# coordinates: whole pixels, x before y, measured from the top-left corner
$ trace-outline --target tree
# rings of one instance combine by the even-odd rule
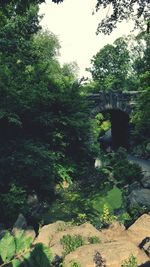
[[[91,69],[90,70],[92,74],[93,79],[98,83],[97,88],[98,86],[98,90],[102,90],[107,91],[111,90],[116,91],[121,91],[126,89],[126,84],[128,79],[128,75],[130,67],[130,58],[127,43],[125,38],[119,38],[111,45],[109,44],[105,46],[95,55],[91,61],[93,65]]]
[[[102,32],[105,34],[110,34],[117,25],[117,23],[118,23],[124,20],[126,21],[130,19],[131,19],[135,22],[135,26],[137,27],[141,27],[143,28],[144,23],[147,24],[147,32],[149,33],[150,29],[149,12],[149,0],[131,0],[130,2],[127,0],[97,0],[96,8],[96,12],[100,10],[100,8],[104,8],[104,9],[108,8],[108,11],[106,16],[99,24],[97,29],[97,33]],[[20,14],[24,12],[28,9],[31,4],[36,5],[43,3],[46,0],[25,0],[27,1],[21,0],[3,0],[1,4],[1,8],[3,8],[7,14],[7,6],[10,5],[14,9],[16,13],[20,13]],[[49,0],[51,1],[58,4],[64,1],[65,0]]]
[[[84,96],[81,96],[81,86],[75,76],[74,71],[75,65],[66,65],[61,67],[56,57],[59,49],[59,43],[57,38],[53,33],[39,31],[39,26],[38,7],[34,5],[30,6],[25,13],[19,14],[13,9],[11,5],[7,5],[7,10],[1,9],[2,18],[0,32],[0,121],[0,155],[0,174],[1,210],[4,210],[10,199],[12,205],[5,217],[6,221],[11,222],[11,214],[12,210],[19,211],[23,209],[28,194],[35,192],[40,200],[48,201],[52,201],[54,194],[56,184],[66,180],[68,181],[82,177],[83,169],[91,157],[91,153],[88,142],[89,136],[89,131],[88,110]],[[0,220],[3,221],[5,216],[1,213],[2,218]]]
[[[100,8],[104,8],[104,9],[108,8],[107,16],[100,22],[97,29],[97,33],[102,32],[105,34],[110,34],[117,25],[120,22],[124,20],[126,21],[130,19],[134,21],[136,27],[143,26],[145,22],[146,25],[147,23],[147,32],[149,32],[150,23],[149,20],[149,15],[150,17],[149,10],[149,0],[130,0],[132,1],[124,0],[97,0],[96,8],[96,12],[100,10]]]
[[[138,80],[139,91],[143,92],[139,96],[137,105],[135,111],[134,111],[132,119],[135,125],[135,132],[138,138],[138,141],[147,143],[149,140],[150,117],[150,108],[149,104],[150,98],[150,85],[149,87],[150,81],[150,36],[148,35],[143,35],[143,34],[138,36],[138,45],[140,46],[141,52],[134,62],[134,68],[136,76]]]

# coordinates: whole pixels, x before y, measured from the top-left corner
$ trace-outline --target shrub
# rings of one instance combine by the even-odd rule
[[[136,164],[137,163],[131,163],[127,161],[129,160],[123,160],[114,165],[114,167],[113,174],[115,179],[119,181],[121,184],[125,184],[132,183],[134,181],[141,180],[143,176],[142,174],[141,167]]]
[[[78,262],[74,261],[72,262],[70,267],[81,267],[81,266]]]
[[[131,254],[129,258],[130,259],[125,260],[122,264],[121,267],[137,267],[138,265],[137,266],[137,261],[136,257],[135,257]]]
[[[49,249],[49,248],[40,243],[35,245],[35,246],[32,245],[33,239],[30,237],[25,235],[24,231],[19,231],[15,236],[11,235],[9,231],[8,230],[0,241],[0,256],[2,261],[2,265],[0,266],[8,266],[8,264],[12,264],[10,265],[14,267],[24,266],[25,262],[27,266],[32,267],[49,267],[53,259],[52,254]]]
[[[117,219],[118,218],[114,215],[110,214],[109,208],[106,203],[105,205],[104,203],[103,212],[100,218],[100,222],[102,223],[102,226],[106,226],[111,224],[111,223]]]
[[[14,222],[18,214],[19,213],[23,213],[25,214],[28,210],[29,208],[27,204],[27,196],[26,192],[23,188],[12,183],[9,188],[8,192],[1,194],[0,198],[1,208],[1,214],[3,214],[3,218],[9,226]]]
[[[94,236],[92,236],[88,238],[89,243],[92,244],[100,243],[101,242],[99,238],[100,237]]]
[[[60,242],[63,246],[64,251],[64,255],[66,255],[73,251],[77,248],[85,244],[81,236],[79,235],[75,235],[73,236],[69,235],[65,235],[61,238]]]

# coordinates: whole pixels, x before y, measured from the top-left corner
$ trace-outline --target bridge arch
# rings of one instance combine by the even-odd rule
[[[91,106],[91,117],[95,117],[97,113],[108,113],[110,114],[111,126],[111,145],[113,149],[115,149],[121,146],[126,148],[127,149],[129,148],[129,144],[130,122],[129,124],[131,114],[132,114],[134,104],[135,106],[136,98],[138,93],[136,92],[119,93],[111,92],[105,93],[107,92],[100,92],[97,94],[91,94],[89,97],[92,105]],[[108,141],[109,141],[107,137],[105,138],[104,136],[103,140],[101,137],[101,142],[106,142],[106,146]]]

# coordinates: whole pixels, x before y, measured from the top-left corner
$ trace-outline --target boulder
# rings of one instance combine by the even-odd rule
[[[142,188],[140,189],[136,189],[131,192],[128,196],[128,200],[130,204],[131,207],[136,205],[145,206],[149,208],[150,210],[150,189]]]
[[[150,155],[150,143],[147,143],[146,148],[147,153],[149,153]]]
[[[27,222],[24,216],[22,215],[24,214],[19,214],[19,215],[13,227],[12,232],[14,234],[19,230],[25,230],[27,227]]]
[[[36,234],[33,228],[34,227],[28,226],[27,227],[27,222],[25,218],[22,214],[19,214],[19,215],[14,225],[12,230],[12,234],[15,235],[20,231],[24,230],[25,235],[32,238],[32,240],[34,240],[36,236]]]
[[[146,188],[150,189],[150,176],[145,176],[141,181],[142,184],[144,188]]]
[[[148,257],[134,244],[128,241],[123,241],[119,240],[121,241],[110,242],[102,244],[99,244],[85,245],[76,249],[76,250],[72,252],[65,257],[64,264],[65,267],[71,267],[71,264],[73,261],[79,263],[81,266],[86,267],[93,267],[97,266],[95,260],[95,255],[98,254],[99,256],[99,261],[103,261],[105,265],[100,265],[98,266],[116,267],[120,267],[124,260],[128,259],[131,254],[132,254],[137,258],[138,262],[138,264],[142,264],[148,261]]]
[[[89,223],[85,223],[79,226],[75,226],[69,225],[62,221],[58,221],[55,223],[53,223],[45,226],[41,228],[40,232],[38,236],[35,241],[35,243],[42,243],[50,247],[54,255],[60,256],[61,257],[63,253],[63,247],[60,242],[60,239],[65,235],[72,235],[70,236],[78,235],[82,236],[83,240],[84,238],[85,243],[88,243],[89,237],[98,237],[101,242],[103,242],[107,241],[107,239],[105,235],[101,232],[99,231],[93,226]]]
[[[145,238],[150,237],[150,215],[148,214],[144,214],[138,218],[135,222],[135,223],[130,226],[126,232],[130,239],[131,240],[139,246],[140,244]]]
[[[76,249],[72,252],[65,256],[64,267],[70,267],[73,261],[79,263],[83,267],[96,267],[100,266],[113,267],[120,267],[123,261],[127,260],[132,253],[137,259],[139,265],[144,264],[149,261],[148,252],[149,254],[149,248],[147,243],[141,243],[145,238],[150,236],[150,215],[144,214],[131,226],[126,231],[125,227],[118,222],[114,222],[109,228],[98,231],[94,226],[89,223],[85,223],[79,226],[75,226],[61,221],[56,222],[42,227],[37,238],[35,239],[34,244],[38,243],[42,243],[50,247],[55,259],[60,261],[60,260],[63,255],[64,250],[63,246],[60,241],[64,235],[72,235],[70,236],[80,235],[84,241],[84,245]],[[101,243],[94,244],[90,244],[89,237],[98,237]]]
[[[122,239],[123,241],[124,237],[126,240],[126,233],[124,225],[119,223],[118,221],[114,221],[109,227],[110,228],[104,229],[101,231],[102,233],[105,237],[107,241],[108,242],[113,241],[117,241],[115,240]]]

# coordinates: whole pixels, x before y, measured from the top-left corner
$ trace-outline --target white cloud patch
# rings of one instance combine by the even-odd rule
[[[97,26],[100,21],[106,14],[109,10],[103,10],[99,12],[92,16],[92,13],[96,4],[96,0],[64,0],[64,2],[58,5],[53,3],[49,0],[47,2],[40,5],[40,14],[45,14],[41,22],[42,28],[47,28],[51,31],[56,35],[57,35],[60,41],[61,47],[60,51],[61,55],[59,59],[60,63],[66,63],[76,61],[80,69],[80,76],[90,76],[90,74],[84,70],[89,67],[91,58],[105,45],[108,43],[112,43],[115,39],[125,34],[129,34],[132,27],[131,23],[124,22],[116,29],[114,31],[110,36],[106,36],[102,34],[96,35]]]

